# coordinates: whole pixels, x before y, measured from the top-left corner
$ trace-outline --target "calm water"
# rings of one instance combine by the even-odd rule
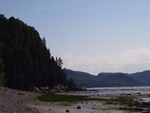
[[[142,86],[140,87],[102,87],[92,88],[88,88],[88,90],[93,90],[97,91],[97,94],[104,95],[112,95],[110,94],[114,95],[117,94],[115,95],[126,94],[150,94],[150,86]],[[140,98],[140,101],[143,102],[150,102],[150,98],[148,97],[146,98]]]
[[[138,94],[136,93],[143,94],[150,94],[150,86],[145,86],[143,87],[101,87],[91,88],[87,88],[87,91],[83,91],[77,92],[69,93],[69,95],[83,95],[87,96],[102,95],[112,95],[110,94],[114,95],[117,94],[115,95],[126,94]]]
[[[106,94],[104,95],[111,94],[134,94],[138,93],[145,94],[150,94],[150,86],[146,86],[138,87],[134,86],[136,87],[101,87],[91,88],[87,88],[87,90],[96,90],[98,94]]]

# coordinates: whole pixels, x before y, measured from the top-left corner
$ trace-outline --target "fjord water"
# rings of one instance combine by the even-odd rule
[[[104,95],[116,95],[127,94],[131,95],[129,94],[142,94],[140,95],[144,94],[142,95],[146,94],[150,94],[150,86],[143,86],[139,87],[136,86],[132,87],[100,87],[92,88],[88,88],[88,90],[93,90],[97,91],[97,94]],[[143,102],[150,102],[150,97],[145,97],[147,98],[140,98],[139,100]]]
[[[138,94],[136,93],[145,94],[150,94],[150,86],[143,86],[139,87],[135,86],[133,87],[97,87],[87,88],[86,87],[87,91],[82,91],[70,93],[68,94],[75,95],[83,95],[87,96],[98,95],[113,95],[128,94]]]
[[[90,90],[88,91],[93,90],[97,91],[98,94],[107,94],[105,95],[110,94],[134,94],[138,93],[143,94],[150,94],[150,86],[141,86],[139,87],[136,86],[132,87],[99,87],[87,88],[87,90]]]

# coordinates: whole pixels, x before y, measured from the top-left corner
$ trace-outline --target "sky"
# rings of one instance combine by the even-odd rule
[[[45,37],[47,46],[47,48],[50,48],[51,54],[55,57],[61,57],[63,61],[63,67],[74,70],[80,71],[87,72],[91,74],[96,75],[101,72],[118,72],[133,73],[142,71],[146,70],[150,70],[150,6],[150,0],[43,0],[45,1],[39,0],[12,0],[14,1],[6,0],[0,0],[0,13],[6,15],[4,16],[8,18],[12,16],[21,20],[29,25],[34,27],[39,33],[41,38]]]

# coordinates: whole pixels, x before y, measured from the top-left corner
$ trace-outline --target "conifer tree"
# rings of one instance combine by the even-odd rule
[[[2,52],[3,44],[0,43],[0,86],[3,86],[5,82],[4,77],[4,66],[2,58]]]
[[[7,79],[6,86],[12,88],[24,90],[28,89],[30,86],[34,86],[41,87],[41,86],[45,87],[60,84],[65,84],[67,83],[67,79],[65,74],[62,68],[62,59],[60,58],[56,61],[53,56],[52,57],[50,51],[46,46],[46,40],[44,37],[42,40],[38,32],[34,27],[30,26],[29,26],[20,20],[13,17],[10,17],[8,20],[4,15],[0,15],[0,43],[2,43],[5,45],[2,50],[2,57],[0,57],[0,81],[2,85],[3,83],[4,73],[5,71],[5,78]],[[3,57],[3,61],[2,63],[2,59]]]

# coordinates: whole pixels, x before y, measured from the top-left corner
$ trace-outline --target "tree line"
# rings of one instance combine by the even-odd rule
[[[31,86],[41,87],[53,86],[59,84],[67,85],[68,81],[65,73],[63,69],[62,68],[62,59],[60,58],[56,58],[56,59],[51,55],[50,51],[51,50],[46,47],[46,42],[45,38],[40,38],[40,36],[38,32],[34,27],[30,26],[29,26],[19,19],[12,17],[11,16],[8,20],[2,13],[0,16],[0,85],[4,85],[10,88],[20,89],[21,90],[25,90],[29,88]]]

